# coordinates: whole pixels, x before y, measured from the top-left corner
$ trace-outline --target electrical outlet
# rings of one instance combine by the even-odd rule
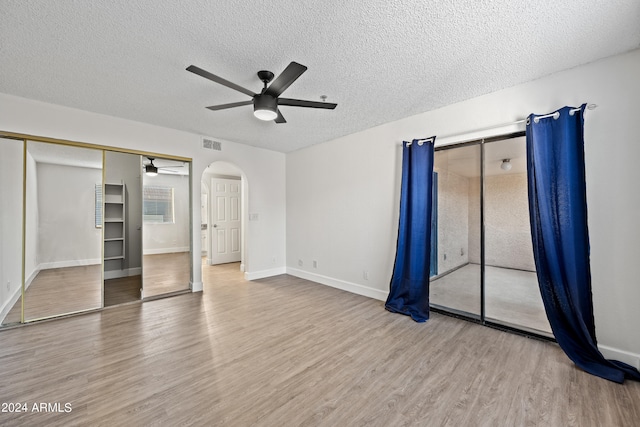
[[[303,261],[304,260],[300,259],[298,261],[298,266],[302,267],[303,265]]]
[[[365,270],[363,272],[363,278],[364,280],[368,280],[369,276],[368,277],[368,272],[369,271]]]
[[[312,262],[313,266],[313,268],[317,268],[317,260],[313,260]]]
[[[10,281],[7,281],[6,288],[8,293],[10,291],[11,283]]]
[[[276,257],[272,257],[272,264],[275,265],[276,263]]]

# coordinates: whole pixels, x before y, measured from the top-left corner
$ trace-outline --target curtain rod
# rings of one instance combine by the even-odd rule
[[[525,118],[517,121],[487,127],[470,131],[442,136],[439,137],[439,139],[446,139],[450,138],[493,129],[516,125],[524,123],[529,119]],[[556,112],[549,114],[535,117],[534,120],[536,123],[542,118],[553,117],[557,118],[559,114],[556,110]],[[427,141],[433,141],[435,137],[416,140],[420,146]],[[586,108],[590,110],[594,110],[598,106],[595,104],[588,104]],[[580,111],[581,107],[570,110],[570,114]],[[411,142],[407,142],[406,146],[409,146],[413,143]]]
[[[538,123],[540,119],[552,117],[555,119],[558,119],[560,114],[557,110],[553,113],[534,117],[534,123]],[[576,112],[580,111],[582,107],[580,107],[569,110],[570,115],[572,115]],[[586,108],[590,110],[596,109],[597,105],[595,104],[588,104]]]
[[[426,138],[419,139],[407,142],[406,145],[408,147],[415,141],[420,146],[421,146],[425,143],[423,142],[433,142],[435,139],[435,135],[434,137]]]

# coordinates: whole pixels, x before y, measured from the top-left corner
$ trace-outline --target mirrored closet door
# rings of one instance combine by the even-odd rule
[[[191,205],[190,162],[143,156],[141,169],[143,170],[142,185],[143,233],[143,294],[145,298],[187,290],[190,286],[191,274],[191,221],[190,209]]]
[[[25,271],[24,320],[29,321],[98,308],[102,307],[102,221],[100,209],[99,191],[102,185],[102,151],[93,149],[38,142],[27,141],[26,157],[25,250],[24,265]]]
[[[481,153],[480,144],[451,150],[436,151],[434,158],[434,194],[432,232],[432,274],[430,285],[430,300],[432,304],[478,319],[481,313],[480,206]]]
[[[485,296],[486,320],[542,334],[552,334],[545,312],[538,285],[532,245],[529,212],[525,136],[485,144],[484,181],[484,214]]]
[[[524,132],[461,144],[436,148],[434,159],[434,210],[432,241],[432,275],[430,283],[430,300],[432,307],[480,321],[548,337],[552,336],[538,287],[532,248],[529,219],[525,139]]]
[[[21,322],[22,310],[21,292],[22,284],[22,257],[23,247],[22,242],[23,192],[23,158],[24,142],[20,140],[13,140],[0,138],[0,267],[0,325],[9,325]]]
[[[149,298],[189,291],[192,271],[191,246],[191,160],[159,158],[111,150],[88,144],[49,140],[33,141],[12,135],[0,139],[0,229],[0,327],[56,317]]]
[[[104,306],[110,306],[140,300],[142,295],[142,190],[140,156],[135,154],[105,151],[104,215]]]

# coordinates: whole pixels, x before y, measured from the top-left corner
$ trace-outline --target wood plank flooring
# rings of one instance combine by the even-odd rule
[[[89,266],[71,267],[41,270],[33,280],[26,293],[25,300],[25,317],[26,321],[99,308],[102,304],[101,265],[91,265]],[[190,275],[190,252],[147,255],[143,256],[143,269],[145,298],[189,289]],[[104,280],[104,307],[140,300],[141,275],[121,278]],[[18,299],[2,322],[3,325],[19,323],[21,318],[21,299]]]
[[[25,320],[29,320],[42,318],[91,309],[100,308],[102,304],[101,265],[94,265],[48,269],[39,271],[26,291],[25,296]],[[19,323],[21,318],[21,299],[18,299],[5,318],[3,324]]]
[[[640,419],[640,383],[628,381],[622,386],[578,371],[554,343],[533,340],[436,314],[427,323],[417,324],[407,317],[385,311],[381,302],[286,275],[250,282],[243,280],[236,264],[204,268],[205,292],[110,308],[100,312],[0,331],[0,402],[53,403],[71,403],[71,413],[1,413],[0,425],[79,425],[340,426],[637,426]]]
[[[142,278],[141,274],[136,276],[132,276],[112,279],[108,279],[104,281],[104,305],[105,307],[132,302],[140,300],[140,290],[142,286]]]
[[[148,255],[143,255],[143,280],[145,297],[155,296],[178,291],[189,289],[190,275],[191,256],[190,252],[173,253]]]

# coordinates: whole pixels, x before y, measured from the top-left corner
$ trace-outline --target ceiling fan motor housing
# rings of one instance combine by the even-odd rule
[[[254,111],[259,110],[264,110],[277,111],[277,98],[266,94],[262,94],[254,96]]]

